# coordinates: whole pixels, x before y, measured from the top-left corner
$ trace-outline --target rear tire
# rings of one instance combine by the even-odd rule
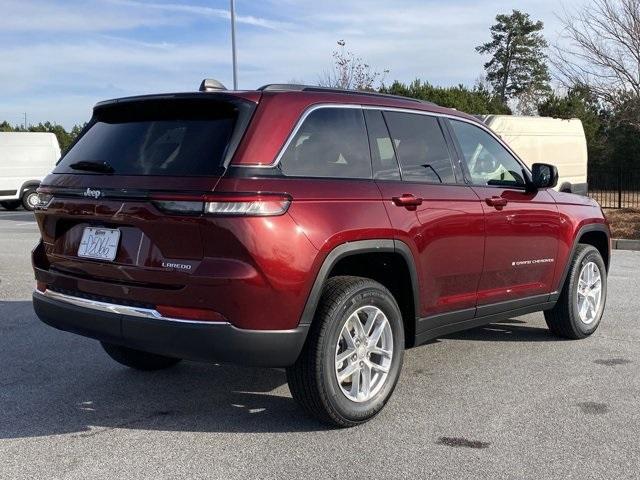
[[[27,188],[23,193],[21,200],[21,202],[25,210],[30,211],[34,211],[38,203],[38,195],[35,188]]]
[[[158,355],[104,342],[101,342],[101,344],[107,354],[114,360],[121,364],[134,369],[145,371],[151,371],[165,369],[173,366],[182,360],[180,359]]]
[[[0,202],[0,206],[1,206],[6,210],[12,211],[13,210],[17,209],[21,204],[20,200],[6,200],[8,201],[4,201]]]
[[[287,369],[287,378],[292,396],[310,415],[331,426],[350,427],[366,422],[380,412],[391,396],[398,380],[402,366],[404,350],[404,329],[400,310],[393,296],[383,285],[369,279],[357,277],[342,276],[330,278],[326,283],[306,342],[296,363]]]
[[[607,287],[607,274],[604,262],[598,250],[591,245],[579,244],[571,261],[568,274],[560,296],[554,308],[544,312],[546,322],[550,330],[558,336],[570,339],[582,339],[594,333],[600,324],[606,301]]]

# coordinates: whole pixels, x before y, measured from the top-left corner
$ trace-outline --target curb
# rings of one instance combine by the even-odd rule
[[[625,250],[640,251],[640,240],[622,239],[612,239],[612,249]]]

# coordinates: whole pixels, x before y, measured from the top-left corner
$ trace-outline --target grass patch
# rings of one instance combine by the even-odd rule
[[[604,209],[605,214],[611,225],[612,238],[629,239],[640,239],[640,209],[624,208],[620,209]]]

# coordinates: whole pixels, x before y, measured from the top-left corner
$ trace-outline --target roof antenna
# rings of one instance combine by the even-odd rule
[[[203,79],[199,87],[199,91],[204,92],[218,91],[227,90],[227,88],[219,81],[215,79]]]

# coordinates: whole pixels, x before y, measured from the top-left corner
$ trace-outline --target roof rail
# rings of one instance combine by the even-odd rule
[[[257,89],[259,91],[302,91],[304,90],[309,86],[301,84],[267,84],[262,86]]]
[[[256,90],[263,91],[277,91],[281,92],[286,91],[324,92],[329,93],[352,94],[366,96],[396,99],[437,106],[435,103],[405,96],[381,93],[339,88],[315,86],[296,84],[268,84],[260,87]]]

